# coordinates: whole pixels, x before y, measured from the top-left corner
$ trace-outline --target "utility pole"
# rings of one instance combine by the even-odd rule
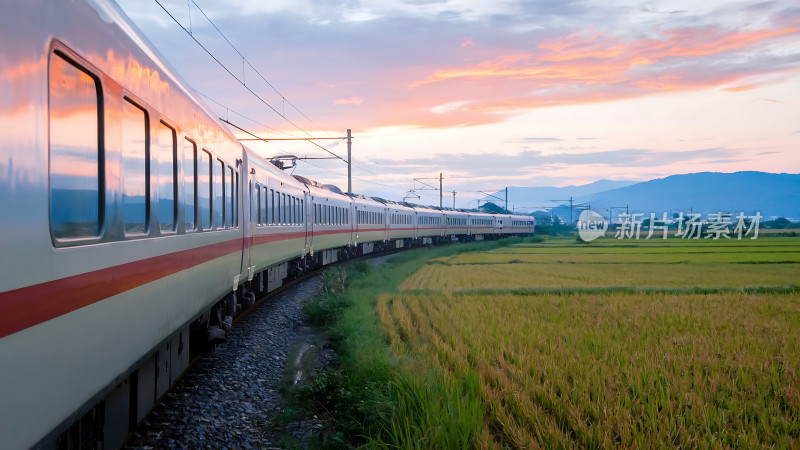
[[[457,193],[456,191],[452,191],[453,193],[453,209],[455,209],[455,205],[456,193]]]
[[[569,201],[570,205],[570,223],[573,223],[573,198],[571,195],[569,199],[563,199],[549,200],[555,202],[565,201]]]
[[[440,173],[439,182],[440,180],[439,192],[440,190],[440,208],[444,207],[443,206],[442,197],[443,190],[442,192],[443,184],[443,180],[442,173]]]
[[[508,187],[506,187],[505,190],[505,210],[508,211]]]
[[[414,178],[415,184],[413,191],[418,190],[436,190],[437,188],[433,185],[427,183],[422,180],[436,180],[436,178]],[[440,193],[440,203],[439,207],[442,208],[443,206],[443,176],[441,172],[438,178],[439,182],[439,187],[438,189]],[[416,182],[418,182],[425,187],[419,188],[416,187]]]
[[[627,206],[613,206],[608,208],[609,212],[609,224],[613,223],[613,217],[612,219],[613,210],[616,209],[623,209],[623,207],[626,211],[626,216],[628,216],[629,210],[629,205],[625,205]]]
[[[348,154],[347,158],[348,170],[348,188],[347,192],[350,196],[352,193],[352,189],[351,166],[351,142],[352,144],[351,135],[351,129],[347,129],[347,148]]]

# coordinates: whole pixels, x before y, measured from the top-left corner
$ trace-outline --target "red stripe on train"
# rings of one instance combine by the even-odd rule
[[[241,238],[141,260],[0,293],[0,338],[33,326],[159,279],[228,254],[241,251],[242,247]]]

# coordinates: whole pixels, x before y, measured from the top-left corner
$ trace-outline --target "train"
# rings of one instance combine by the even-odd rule
[[[189,365],[191,351],[224,339],[233,319],[259,297],[314,269],[371,253],[440,243],[533,234],[534,226],[531,216],[488,214],[413,205],[346,193],[333,186],[288,174],[242,144],[202,101],[112,0],[31,0],[2,3],[0,18],[0,230],[0,445],[4,448],[117,448]]]

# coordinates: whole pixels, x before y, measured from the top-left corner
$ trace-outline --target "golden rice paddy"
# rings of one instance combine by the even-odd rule
[[[523,244],[481,253],[464,253],[432,260],[402,283],[400,292],[379,297],[377,312],[388,342],[397,355],[405,355],[452,378],[472,374],[480,380],[478,391],[483,410],[484,429],[475,433],[475,446],[524,448],[617,447],[792,447],[800,445],[800,262],[800,240],[771,238],[760,241],[647,242],[600,240],[597,245],[574,244],[567,241]]]

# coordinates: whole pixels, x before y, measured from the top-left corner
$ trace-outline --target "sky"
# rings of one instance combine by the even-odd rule
[[[423,184],[437,185],[442,172],[445,206],[451,206],[454,190],[457,207],[475,207],[479,198],[509,186],[576,186],[603,179],[643,181],[681,173],[753,170],[778,173],[800,172],[800,0],[753,2],[717,1],[646,2],[629,0],[578,1],[566,0],[503,1],[459,0],[274,0],[159,0],[179,25],[153,0],[118,0],[121,7],[167,59],[218,115],[262,138],[316,137],[337,138],[352,130],[353,192],[437,205],[440,195]],[[336,138],[310,142],[300,141],[248,142],[249,146],[265,157],[290,154],[300,157],[348,156],[345,142]],[[347,189],[346,164],[339,160],[299,160],[293,172]],[[219,66],[181,27],[185,27],[247,87]]]

